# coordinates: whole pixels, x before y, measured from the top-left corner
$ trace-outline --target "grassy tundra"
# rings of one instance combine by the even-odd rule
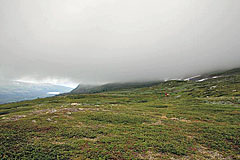
[[[240,74],[239,72],[200,82],[192,81],[167,81],[151,87],[127,89],[91,94],[79,94],[65,95],[47,98],[8,104],[0,105],[0,159],[190,159],[240,159]],[[165,96],[166,92],[170,96]]]

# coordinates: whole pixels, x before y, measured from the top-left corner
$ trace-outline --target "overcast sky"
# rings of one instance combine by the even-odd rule
[[[234,0],[0,0],[0,80],[52,81],[83,83],[105,83],[109,82],[153,80],[171,78],[175,78],[207,71],[227,68],[240,67],[240,0]]]

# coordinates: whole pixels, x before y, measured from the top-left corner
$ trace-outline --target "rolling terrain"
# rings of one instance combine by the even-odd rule
[[[172,80],[155,84],[150,86],[126,87],[118,87],[114,89],[110,89],[98,90],[97,93],[91,91],[92,94],[69,94],[46,98],[20,102],[0,105],[0,159],[117,159],[179,159],[183,160],[202,159],[210,159],[214,160],[219,159],[240,159],[240,69],[233,70],[203,77],[204,80],[199,79],[195,80],[183,81]]]

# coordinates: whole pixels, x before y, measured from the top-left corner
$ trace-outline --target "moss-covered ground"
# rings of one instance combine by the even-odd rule
[[[92,94],[65,95],[42,99],[0,105],[0,159],[116,159],[224,159],[240,159],[240,77],[238,74],[229,76],[212,79],[201,82],[187,81],[168,81],[156,86],[136,89],[130,89]],[[165,93],[170,94],[165,97]]]

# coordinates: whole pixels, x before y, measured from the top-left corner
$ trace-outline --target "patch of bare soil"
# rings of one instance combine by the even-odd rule
[[[196,151],[197,153],[193,155],[181,157],[182,158],[176,158],[172,157],[171,160],[194,160],[192,159],[196,160],[200,159],[201,160],[232,160],[233,158],[229,156],[230,157],[224,157],[221,153],[217,151],[213,151],[207,148],[202,146],[198,146]]]
[[[1,118],[5,121],[16,121],[22,118],[25,118],[27,116],[25,115],[14,115],[14,116]]]
[[[169,119],[175,121],[179,121],[189,123],[191,123],[191,121],[186,119],[178,118],[175,117],[169,118],[165,116],[161,116],[161,119],[165,119],[165,120]]]
[[[215,160],[215,159],[220,160],[232,160],[232,158],[230,157],[224,157],[220,152],[216,151],[212,151],[205,147],[201,146],[200,145],[197,149],[198,152],[202,154],[205,158]]]
[[[163,124],[161,120],[159,120],[155,122],[150,125],[156,125],[154,126],[161,125]]]
[[[55,142],[51,142],[52,144],[61,145],[66,143],[64,142],[62,142],[56,141]]]
[[[88,141],[95,142],[100,138],[96,137],[98,138],[85,138],[87,137],[81,139]]]
[[[55,109],[44,109],[42,110],[36,110],[31,113],[36,114],[43,114],[54,113],[58,111]]]
[[[145,153],[143,153],[138,155],[139,159],[140,159],[144,160],[142,159],[147,160],[159,160],[166,156],[167,155],[165,155],[162,153],[154,153],[150,151],[149,151]]]

